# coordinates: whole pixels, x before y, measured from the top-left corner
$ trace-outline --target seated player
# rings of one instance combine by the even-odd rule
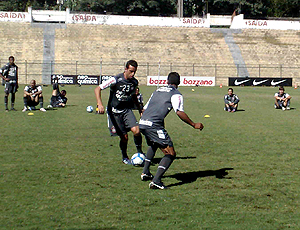
[[[233,94],[233,89],[231,88],[228,89],[228,94],[224,96],[225,107],[224,110],[230,112],[235,112],[237,110],[239,99],[237,95]]]
[[[291,96],[287,93],[284,92],[284,87],[280,86],[282,87],[279,87],[279,92],[275,93],[274,97],[275,99],[275,106],[274,104],[275,109],[290,110],[290,102]]]
[[[40,111],[45,112],[47,111],[43,108],[43,100],[42,87],[38,85],[36,85],[36,81],[35,80],[31,80],[30,83],[30,85],[25,87],[24,92],[24,99],[23,97],[24,103],[24,108],[22,111],[22,112],[26,112],[24,111],[35,109],[35,105],[36,107],[39,103],[40,105]]]
[[[48,106],[49,108],[58,107],[65,107],[67,102],[67,98],[65,97],[67,93],[66,90],[59,91],[59,86],[57,82],[53,83],[53,90],[50,105]]]

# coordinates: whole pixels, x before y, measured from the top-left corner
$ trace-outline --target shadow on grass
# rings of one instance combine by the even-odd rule
[[[193,156],[188,156],[186,157],[176,157],[176,160],[185,159],[194,159],[197,157]],[[154,164],[159,164],[162,158],[156,158],[152,159],[151,163]]]
[[[173,175],[167,176],[165,176],[165,178],[168,177],[177,179],[180,182],[168,185],[167,187],[179,186],[185,184],[194,182],[199,178],[203,177],[214,176],[219,179],[231,179],[231,177],[224,177],[228,175],[228,170],[233,170],[233,168],[221,168],[223,169],[213,170],[199,171],[193,172],[181,173],[177,173]]]

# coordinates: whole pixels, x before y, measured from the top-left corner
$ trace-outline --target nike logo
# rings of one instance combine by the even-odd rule
[[[255,79],[253,82],[254,87],[255,86],[260,84],[269,80],[270,79],[265,79],[267,80],[257,81],[257,83]]]
[[[250,81],[250,79],[241,81],[239,81],[241,82],[237,81],[237,78],[234,83],[235,85],[239,85],[248,81]]]
[[[275,80],[272,80],[271,85],[274,86],[279,84],[285,81],[287,80],[283,80],[276,82],[273,81]]]

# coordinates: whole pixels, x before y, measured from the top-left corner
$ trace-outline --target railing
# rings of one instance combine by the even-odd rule
[[[249,77],[276,77],[281,78],[288,77],[299,78],[300,66],[289,66],[280,64],[274,65],[251,64],[251,65],[217,64],[182,63],[168,63],[148,62],[146,63],[140,63],[136,75],[138,78],[152,75],[168,75],[169,72],[174,71],[178,72],[183,76],[209,76],[218,78],[237,77],[245,77],[240,74],[246,68],[249,74]],[[126,63],[122,61],[110,62],[106,62],[102,61],[96,62],[68,61],[60,61],[43,63],[43,61],[26,61],[16,62],[19,68],[19,83],[28,84],[31,79],[35,79],[39,83],[50,84],[50,78],[52,74],[75,75],[114,75],[123,71]],[[3,66],[8,61],[0,60],[0,65]]]

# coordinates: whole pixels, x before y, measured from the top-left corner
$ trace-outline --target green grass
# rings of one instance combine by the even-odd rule
[[[79,87],[65,86],[69,99],[67,108],[44,112],[36,111],[32,117],[22,112],[22,92],[17,92],[16,112],[5,113],[2,99],[1,103],[0,178],[1,209],[0,229],[189,229],[300,229],[300,182],[299,178],[300,128],[299,112],[300,108],[300,90],[285,88],[293,96],[291,103],[293,110],[287,111],[275,110],[273,106],[273,96],[277,89],[265,87],[260,88],[242,87],[233,89],[241,100],[239,107],[240,111],[233,114],[223,111],[223,98],[228,88],[208,87],[198,87],[193,93],[190,87],[181,87],[180,90],[184,96],[185,110],[193,120],[203,122],[204,130],[200,132],[183,123],[172,111],[166,120],[166,127],[173,140],[178,157],[167,172],[163,180],[170,188],[164,191],[150,190],[147,182],[140,181],[141,168],[122,165],[118,143],[118,138],[110,137],[106,125],[106,116],[88,114],[85,109],[87,105],[95,105],[94,87],[86,86]],[[223,168],[232,168],[225,179],[217,179],[217,171]],[[155,88],[142,86],[141,91],[146,101]],[[44,87],[45,105],[49,101],[52,87]],[[130,155],[136,152],[131,133],[128,149]],[[109,90],[103,92],[103,97],[106,105]],[[162,158],[162,153],[158,152],[155,158]],[[156,170],[157,164],[151,167],[153,174]],[[208,113],[211,118],[203,118]],[[144,152],[147,146],[144,140]]]

